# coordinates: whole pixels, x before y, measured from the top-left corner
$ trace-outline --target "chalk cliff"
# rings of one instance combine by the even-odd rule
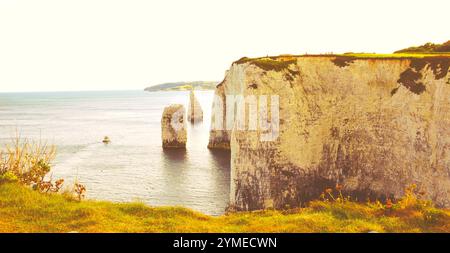
[[[367,198],[396,198],[402,195],[406,186],[416,184],[423,193],[425,198],[433,200],[438,206],[450,207],[450,80],[449,75],[450,57],[409,58],[405,57],[324,56],[285,56],[250,59],[244,58],[232,64],[224,81],[216,87],[216,97],[222,97],[224,106],[213,105],[213,123],[216,112],[221,112],[225,119],[227,111],[226,95],[260,96],[266,95],[279,97],[279,133],[274,141],[263,141],[260,136],[264,133],[259,124],[256,131],[237,129],[236,122],[231,130],[211,130],[209,148],[231,148],[231,204],[241,210],[294,207],[299,206],[311,199],[317,198],[325,188],[341,184],[344,192],[364,202]],[[249,107],[246,112],[247,119],[245,123],[248,128]]]

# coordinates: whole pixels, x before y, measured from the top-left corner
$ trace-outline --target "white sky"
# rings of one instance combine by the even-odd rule
[[[336,52],[368,52],[387,53],[413,45],[419,45],[429,41],[439,43],[450,40],[450,0],[395,1],[391,0],[364,1],[360,0],[315,0],[307,1],[291,0],[161,0],[157,1],[121,0],[0,0],[0,91],[104,90],[129,89],[142,89],[149,85],[172,81],[221,80],[232,62],[244,56],[252,57],[270,55]]]

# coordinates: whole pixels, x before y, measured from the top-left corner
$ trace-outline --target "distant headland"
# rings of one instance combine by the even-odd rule
[[[145,91],[151,92],[162,91],[183,91],[195,89],[196,90],[214,90],[219,82],[220,81],[194,81],[190,82],[178,82],[166,83],[155,85],[145,88]]]

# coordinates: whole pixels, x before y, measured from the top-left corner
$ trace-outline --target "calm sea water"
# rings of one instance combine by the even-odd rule
[[[0,94],[0,146],[9,143],[17,131],[25,138],[44,141],[57,146],[57,155],[52,172],[54,178],[65,178],[68,185],[76,178],[87,187],[87,197],[91,199],[107,200],[123,202],[138,200],[154,206],[172,205],[188,207],[208,214],[217,215],[222,214],[229,200],[230,171],[229,162],[230,156],[228,152],[213,152],[207,149],[210,123],[211,104],[213,99],[213,91],[200,91],[196,93],[204,111],[204,120],[202,124],[193,126],[188,123],[188,137],[187,150],[163,151],[161,144],[161,127],[160,123],[163,107],[173,103],[188,104],[188,92],[156,92],[152,93],[141,91],[104,91],[100,92],[8,93]],[[109,136],[112,142],[107,145],[102,143],[103,136]]]

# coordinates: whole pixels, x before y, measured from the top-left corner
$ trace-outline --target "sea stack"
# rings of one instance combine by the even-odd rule
[[[188,112],[188,121],[192,122],[190,123],[194,123],[201,122],[203,119],[203,112],[200,104],[195,96],[194,92],[191,89],[190,94],[190,98]]]
[[[163,148],[185,148],[186,146],[187,137],[185,117],[185,109],[183,105],[179,104],[175,104],[169,106],[164,109],[161,121],[162,135],[162,144]]]
[[[211,119],[211,125],[209,141],[208,146],[209,149],[217,149],[230,150],[231,129],[226,129],[226,93],[225,89],[226,87],[225,83],[228,82],[227,76],[224,81],[217,85],[214,96],[215,98],[213,102],[212,108]],[[228,71],[226,75],[228,75]]]

